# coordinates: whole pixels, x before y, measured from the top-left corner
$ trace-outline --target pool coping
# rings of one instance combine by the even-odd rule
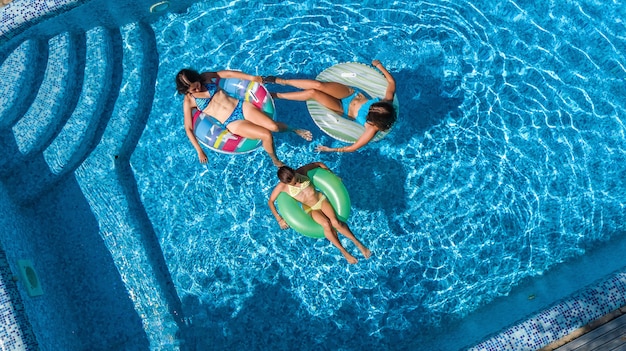
[[[554,341],[542,348],[536,351],[552,351],[569,343],[602,326],[612,321],[625,314],[626,314],[626,304],[617,309],[575,330],[569,334],[555,341]]]
[[[586,326],[601,323],[605,317],[610,318],[611,314],[615,311],[626,306],[626,270],[623,268],[618,271],[610,274],[601,280],[587,286],[544,309],[539,311],[511,326],[504,328],[472,347],[467,349],[471,351],[500,351],[539,350],[553,343],[564,343],[582,333]]]

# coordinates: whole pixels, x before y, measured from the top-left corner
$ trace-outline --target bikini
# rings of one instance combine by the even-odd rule
[[[311,186],[311,182],[310,182],[309,178],[303,175],[295,175],[302,181],[299,185],[295,186],[287,185],[288,194],[294,198],[298,195],[305,189]],[[308,206],[303,204],[303,208],[306,214],[314,210],[321,210],[323,202],[326,198],[324,194],[320,194],[319,201],[312,206]]]
[[[364,126],[367,121],[367,114],[368,116],[370,106],[375,103],[380,101],[380,98],[372,98],[366,93],[362,91],[355,87],[352,88],[354,92],[350,95],[342,99],[341,100],[343,110],[345,115],[349,114],[348,113],[350,104],[359,93],[363,94],[369,100],[364,103],[359,109],[355,118],[354,118],[356,122],[363,126]]]
[[[368,116],[370,106],[375,103],[380,101],[382,99],[378,98],[372,98],[363,104],[360,108],[355,119],[355,121],[363,126],[364,126],[367,121],[367,114]]]
[[[208,89],[207,90],[211,97],[205,98],[198,98],[194,96],[195,101],[198,109],[202,111],[208,106],[214,95],[217,91],[217,85],[214,83],[208,83],[204,86]],[[217,124],[221,125],[221,127],[226,129],[228,124],[235,121],[244,119],[243,111],[242,109],[243,101],[239,100],[235,108],[229,117],[222,123],[216,120]]]

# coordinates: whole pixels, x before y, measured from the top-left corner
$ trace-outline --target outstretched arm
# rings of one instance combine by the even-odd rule
[[[245,80],[254,81],[260,83],[262,82],[262,77],[260,76],[256,76],[245,73],[240,71],[228,70],[220,70],[222,71],[215,72],[216,76],[222,78],[236,78]]]
[[[190,95],[185,95],[183,104],[184,122],[184,126],[186,134],[189,140],[196,151],[199,159],[200,163],[206,163],[208,159],[206,155],[198,142],[194,133],[193,123],[192,108],[196,107],[189,96]]]
[[[320,162],[312,162],[297,169],[295,172],[305,175],[308,171],[316,168],[320,168],[325,169],[330,171],[330,170],[324,163]]]
[[[365,123],[365,130],[361,136],[352,144],[348,146],[339,148],[332,148],[322,145],[317,145],[316,151],[321,152],[353,152],[359,149],[365,145],[375,137],[378,128],[369,123]]]
[[[218,72],[204,72],[200,74],[204,84],[209,83],[213,81],[215,79],[219,77],[217,73]]]
[[[373,60],[372,63],[373,66],[380,70],[383,74],[388,83],[384,98],[384,100],[391,101],[393,101],[395,93],[396,87],[396,83],[394,78],[393,77],[382,64],[379,60]]]
[[[272,213],[282,229],[286,229],[290,227],[288,225],[286,222],[279,214],[276,208],[274,203],[281,192],[283,188],[282,183],[279,183],[273,190],[268,201],[268,206],[269,206]]]

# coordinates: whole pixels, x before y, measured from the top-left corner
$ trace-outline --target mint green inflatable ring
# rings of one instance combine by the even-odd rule
[[[320,168],[316,168],[306,172],[312,184],[325,195],[335,210],[338,219],[345,222],[349,216],[351,204],[348,192],[341,180],[335,175],[327,170]],[[324,238],[323,228],[308,214],[304,211],[300,203],[282,191],[277,198],[277,203],[278,209],[282,216],[290,227],[301,234],[308,237],[315,238]]]
[[[338,82],[348,86],[355,87],[365,92],[372,97],[384,98],[388,84],[381,72],[365,64],[354,62],[336,64],[328,68],[319,74],[315,79],[325,82]],[[337,140],[348,143],[354,143],[363,133],[366,128],[353,120],[341,115],[326,108],[313,99],[306,102],[310,115],[315,123],[323,132]],[[372,141],[378,141],[388,134],[390,130],[377,132]],[[396,111],[396,115],[399,116],[399,103],[396,95],[393,102]]]

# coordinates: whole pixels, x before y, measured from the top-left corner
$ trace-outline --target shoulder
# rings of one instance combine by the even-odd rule
[[[195,98],[190,94],[185,94],[184,97],[183,103],[184,107],[195,107]]]
[[[271,202],[275,201],[281,192],[285,192],[285,187],[283,183],[282,182],[278,182],[271,192],[269,198],[269,202]]]
[[[367,121],[364,126],[366,132],[371,131],[375,132],[374,133],[380,130],[378,126],[369,121]]]

